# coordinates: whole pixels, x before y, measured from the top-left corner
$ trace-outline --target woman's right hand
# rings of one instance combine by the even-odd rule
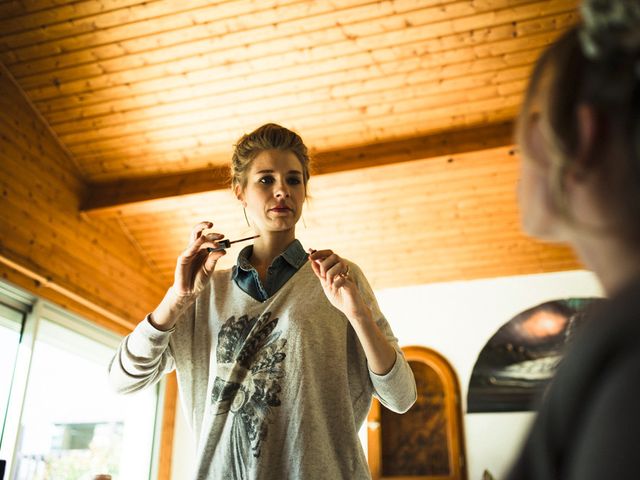
[[[213,222],[201,222],[192,229],[189,245],[178,257],[174,276],[173,291],[180,298],[185,299],[190,297],[195,298],[204,288],[208,283],[217,262],[226,252],[222,250],[208,253],[207,248],[214,248],[219,247],[215,240],[221,240],[225,235],[211,232],[203,235],[203,231],[212,228]]]
[[[180,313],[191,304],[208,283],[216,263],[226,252],[222,250],[208,253],[207,248],[218,248],[216,241],[222,239],[224,235],[217,233],[209,233],[203,234],[204,230],[209,229],[213,226],[213,222],[201,222],[192,229],[190,242],[186,249],[178,256],[174,277],[174,283],[160,303],[148,318],[151,325],[162,331],[167,331],[174,327]]]

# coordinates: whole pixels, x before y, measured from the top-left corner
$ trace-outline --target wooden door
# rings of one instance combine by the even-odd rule
[[[418,394],[417,402],[409,411],[402,415],[397,414],[381,406],[380,402],[374,399],[368,418],[368,458],[373,480],[467,480],[466,471],[459,382],[452,368],[445,358],[435,351],[424,347],[404,347],[403,351],[415,375]]]

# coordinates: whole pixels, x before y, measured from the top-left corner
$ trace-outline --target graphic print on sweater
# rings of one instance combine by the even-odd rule
[[[259,317],[249,318],[246,314],[236,319],[233,315],[224,324],[219,332],[216,353],[218,373],[213,385],[212,400],[215,405],[216,415],[232,415],[232,430],[230,450],[237,471],[244,471],[246,459],[237,457],[250,451],[255,458],[260,456],[262,442],[267,438],[269,419],[272,409],[280,406],[281,381],[285,374],[284,364],[286,339],[280,338],[281,332],[275,330],[279,319],[267,312]]]

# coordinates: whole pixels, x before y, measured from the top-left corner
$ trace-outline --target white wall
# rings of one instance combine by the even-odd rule
[[[435,349],[447,358],[457,372],[462,390],[463,411],[466,411],[467,388],[474,364],[482,348],[497,329],[519,312],[548,300],[572,297],[601,296],[602,291],[593,274],[583,271],[520,276],[462,282],[455,282],[385,290],[376,292],[381,308],[391,325],[402,346],[419,345]],[[464,422],[469,480],[480,480],[483,470],[488,469],[498,478],[502,478],[515,455],[533,417],[532,413],[502,413],[498,414],[466,414]],[[174,480],[190,478],[195,449],[182,415],[177,415],[175,433],[172,471]]]
[[[524,310],[548,300],[572,297],[602,296],[602,290],[594,275],[584,271],[508,277],[462,282],[456,282],[387,290],[376,292],[380,306],[392,327],[402,346],[419,345],[434,349],[446,357],[457,373],[462,390],[463,408],[465,413],[468,386],[474,364],[481,350],[497,329],[514,316]],[[518,450],[533,417],[532,413],[515,413],[481,414],[465,414],[464,425],[469,480],[480,480],[484,469],[488,469],[497,478],[502,478]]]

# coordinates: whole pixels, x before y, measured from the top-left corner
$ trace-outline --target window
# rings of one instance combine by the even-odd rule
[[[158,413],[159,386],[126,396],[114,394],[108,385],[107,368],[120,338],[87,322],[71,317],[68,313],[37,300],[32,312],[23,323],[22,337],[18,328],[19,347],[13,349],[17,352],[8,405],[2,412],[7,424],[7,432],[0,446],[0,458],[9,461],[7,480],[77,480],[90,479],[99,474],[110,474],[114,480],[125,479],[152,479],[155,430]],[[0,322],[0,339],[11,337],[15,343],[15,328],[3,330]]]
[[[13,374],[20,340],[22,327],[25,316],[24,312],[19,309],[4,304],[0,304],[0,364],[2,367],[0,370],[0,419],[2,422],[0,425],[0,444],[3,436],[8,402],[13,378]]]

